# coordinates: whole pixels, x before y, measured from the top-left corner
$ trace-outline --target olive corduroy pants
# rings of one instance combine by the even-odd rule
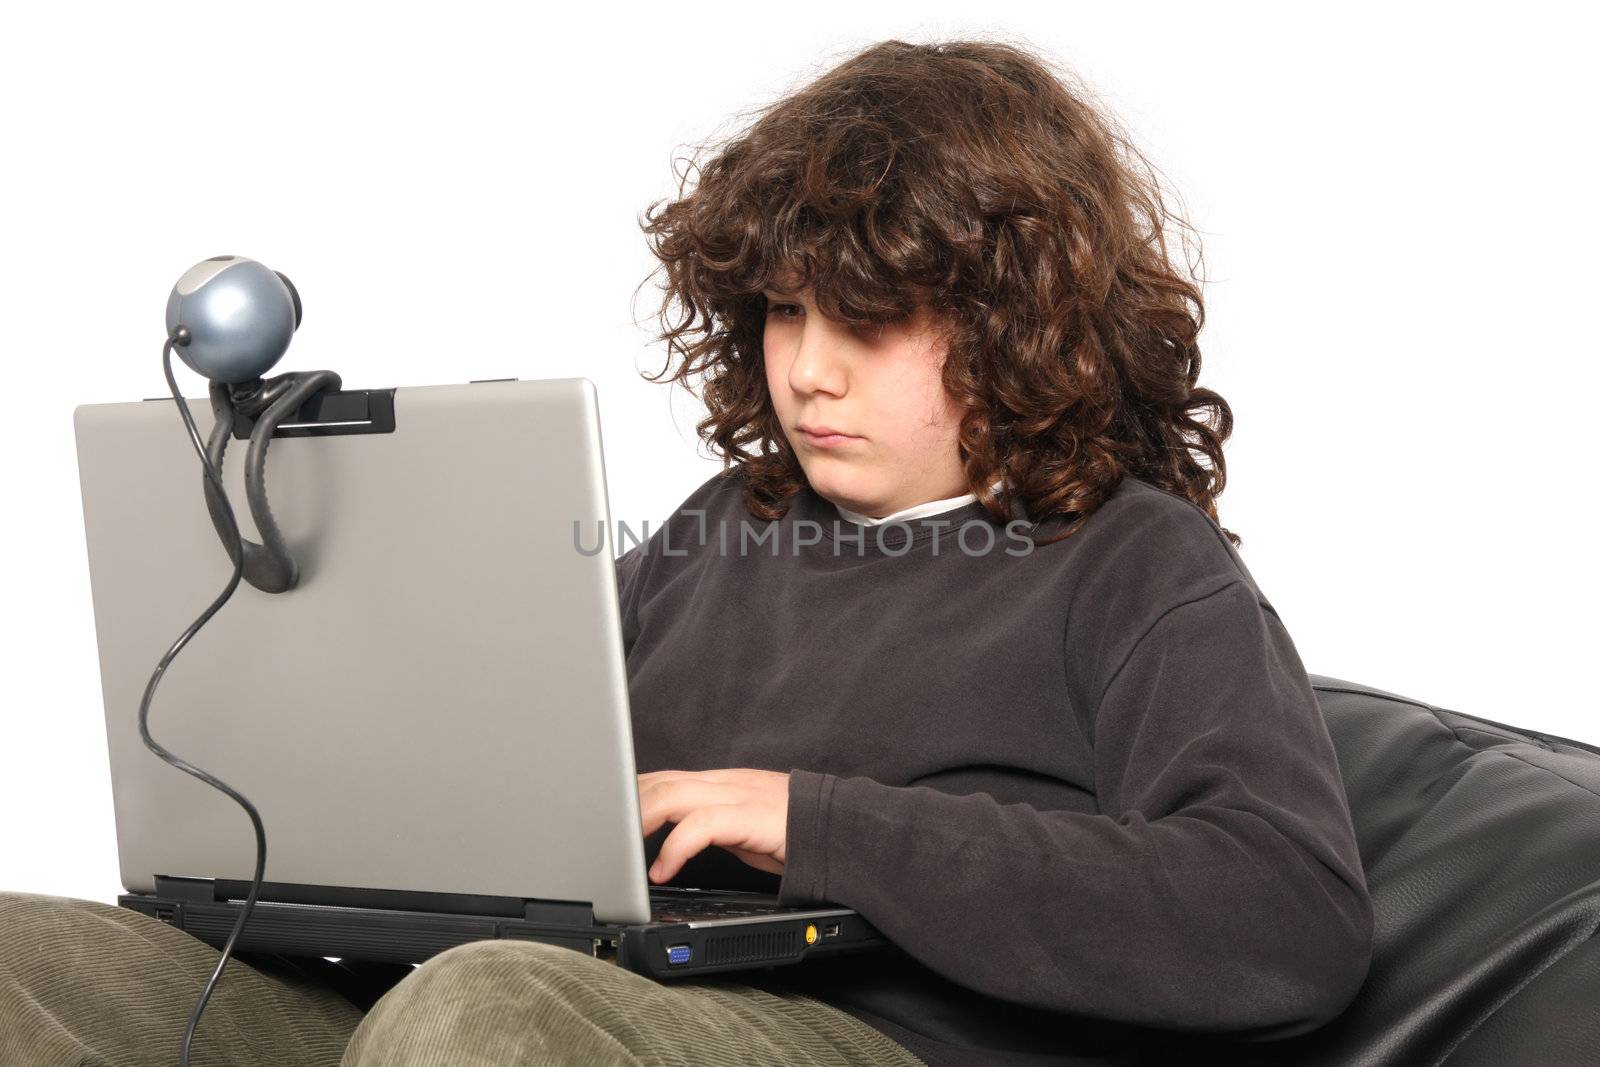
[[[727,981],[661,983],[571,949],[524,941],[480,941],[450,949],[411,971],[396,967],[384,986],[362,990],[349,971],[327,961],[258,957],[230,961],[202,1016],[192,1049],[192,1067],[376,1067],[519,1067],[538,1064],[699,1064],[920,1065],[920,1060],[886,1036],[838,1009],[801,994],[774,993]],[[12,1067],[168,1067],[177,1063],[181,1037],[197,996],[219,957],[216,949],[173,927],[131,910],[90,901],[22,893],[0,893],[0,1063]]]

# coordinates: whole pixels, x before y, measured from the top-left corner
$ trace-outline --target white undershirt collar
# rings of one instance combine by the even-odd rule
[[[913,505],[879,518],[874,518],[848,509],[836,503],[835,508],[843,518],[855,523],[866,526],[878,525],[890,522],[912,520],[953,510],[977,499],[976,494],[970,492],[959,496]],[[991,488],[998,489],[1002,481],[997,480]]]

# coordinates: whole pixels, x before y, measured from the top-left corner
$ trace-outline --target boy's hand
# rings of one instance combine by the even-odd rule
[[[711,845],[721,846],[752,867],[778,875],[784,872],[789,773],[754,769],[723,769],[700,771],[661,770],[638,775],[643,835],[648,836],[668,822],[677,824],[664,840],[648,874],[652,882],[669,882],[689,859]]]

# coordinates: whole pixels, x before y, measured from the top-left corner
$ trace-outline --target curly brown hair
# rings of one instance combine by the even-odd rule
[[[1194,228],[1168,209],[1151,165],[1073,76],[1025,47],[993,39],[920,44],[891,40],[871,45],[755,114],[747,130],[702,148],[709,161],[686,160],[675,200],[652,202],[639,221],[664,278],[659,318],[668,358],[656,382],[682,357],[672,379],[694,393],[697,376],[708,413],[696,429],[725,467],[743,466],[750,512],[776,519],[807,480],[774,412],[763,369],[764,289],[812,286],[820,313],[859,329],[906,322],[925,304],[948,326],[943,383],[963,410],[958,447],[970,489],[998,523],[1010,518],[1013,492],[1030,520],[1059,517],[1073,533],[1129,473],[1195,502],[1236,546],[1240,537],[1220,527],[1215,501],[1226,483],[1222,445],[1232,431],[1232,410],[1219,394],[1196,385],[1201,362],[1197,338],[1204,316],[1200,285],[1169,262],[1166,227]]]

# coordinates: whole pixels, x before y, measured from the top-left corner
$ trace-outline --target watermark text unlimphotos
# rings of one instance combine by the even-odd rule
[[[884,555],[901,556],[913,548],[913,525],[932,531],[926,540],[933,554],[957,552],[969,556],[983,556],[1000,550],[1011,556],[1027,555],[1036,546],[1027,534],[1035,525],[1020,518],[1009,521],[1001,534],[990,521],[972,518],[958,525],[950,520],[927,518],[911,521],[899,520],[868,526],[834,519],[830,538],[826,524],[808,519],[796,519],[791,523],[718,520],[712,530],[703,509],[681,509],[677,514],[696,518],[690,530],[665,522],[658,531],[660,539],[652,541],[651,521],[645,520],[637,533],[625,521],[617,523],[615,536],[618,553],[642,544],[644,553],[657,552],[666,556],[687,556],[691,547],[714,550],[721,555],[783,554],[786,538],[790,556],[826,542],[834,556],[847,554],[846,546],[853,546],[856,557],[865,557],[869,540]],[[594,556],[606,549],[606,525],[597,519],[592,526],[573,520],[573,546],[581,555]],[[899,531],[890,537],[884,536],[891,530]]]

